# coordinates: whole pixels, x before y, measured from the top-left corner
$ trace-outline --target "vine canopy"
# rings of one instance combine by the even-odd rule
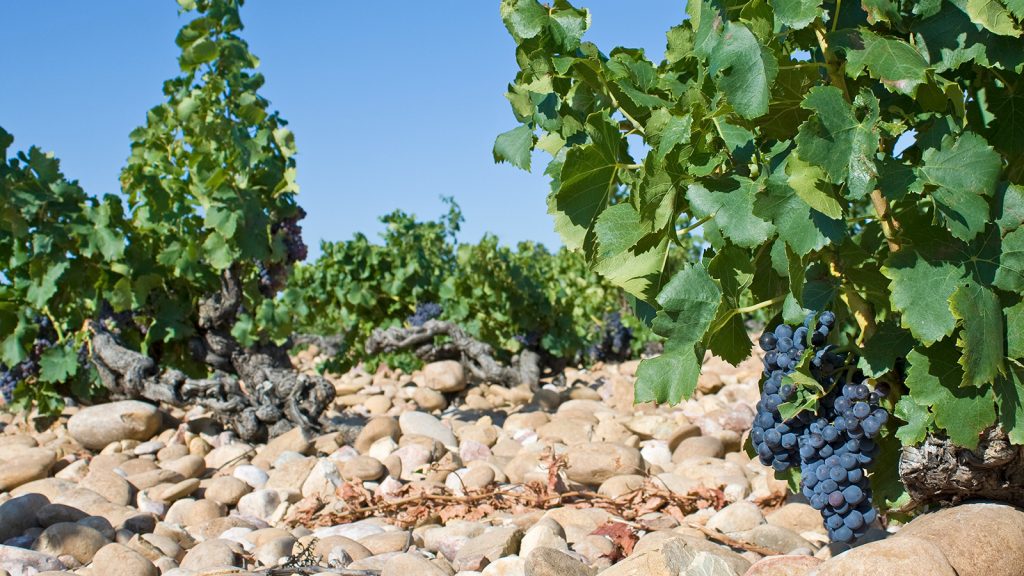
[[[636,401],[676,402],[693,392],[705,350],[737,363],[752,352],[743,318],[757,310],[796,323],[815,311],[836,310],[846,345],[860,347],[860,367],[869,377],[886,378],[905,369],[908,392],[894,407],[905,423],[896,433],[904,443],[919,443],[930,430],[942,430],[960,445],[976,446],[979,433],[998,419],[1018,444],[1024,441],[1024,242],[1024,3],[1016,1],[934,0],[923,2],[786,0],[688,1],[685,22],[668,29],[664,58],[656,62],[641,50],[617,47],[606,53],[584,39],[592,15],[566,1],[502,0],[501,15],[515,42],[519,71],[506,94],[519,125],[496,138],[494,158],[529,170],[535,150],[551,155],[545,171],[551,179],[548,209],[565,244],[586,254],[590,266],[638,298],[638,311],[666,341],[665,353],[640,365]],[[664,263],[680,238],[697,233],[711,246],[703,259],[669,272]]]

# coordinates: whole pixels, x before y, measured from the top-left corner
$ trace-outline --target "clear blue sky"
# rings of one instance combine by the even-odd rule
[[[319,240],[346,240],[359,231],[374,237],[381,227],[376,218],[398,207],[430,220],[444,212],[439,196],[452,195],[462,207],[466,218],[460,240],[475,242],[486,232],[496,233],[505,243],[536,239],[554,248],[560,244],[544,205],[549,182],[542,173],[545,157],[537,156],[533,174],[491,160],[493,137],[516,124],[503,93],[515,74],[514,45],[500,21],[497,0],[383,2],[342,0],[249,0],[243,9],[244,35],[268,79],[263,93],[289,122],[297,137],[300,201],[309,214],[304,222],[305,234],[315,256]],[[34,144],[56,153],[66,174],[94,194],[118,191],[118,174],[128,153],[128,132],[143,122],[146,110],[162,100],[161,83],[177,73],[175,34],[186,18],[178,16],[175,0],[36,0],[4,3],[0,45],[5,83],[0,89],[0,124],[15,136],[16,150]],[[665,30],[683,20],[685,0],[576,0],[592,10],[592,28],[586,37],[608,52],[615,44],[644,48],[656,62],[663,55]]]

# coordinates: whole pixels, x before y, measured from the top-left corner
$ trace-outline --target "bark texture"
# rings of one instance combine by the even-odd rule
[[[221,291],[200,304],[198,322],[199,336],[188,343],[191,356],[215,369],[211,378],[194,379],[175,369],[160,369],[152,358],[120,345],[115,336],[98,324],[93,325],[93,359],[104,385],[114,397],[142,399],[178,406],[198,405],[209,409],[215,417],[246,441],[263,441],[297,426],[314,433],[327,427],[343,430],[345,436],[354,436],[358,431],[348,424],[324,421],[324,413],[334,400],[335,392],[333,385],[321,376],[298,373],[292,365],[285,347],[271,346],[247,348],[240,345],[230,332],[238,313],[242,298],[241,286],[236,276],[230,270],[223,275]]]
[[[955,446],[949,439],[929,436],[922,445],[903,448],[899,463],[900,476],[915,504],[954,504],[973,498],[981,498],[1001,501],[1024,507],[1024,447],[1011,444],[1005,431],[997,426],[987,430],[983,435],[978,447],[973,450]]]
[[[366,344],[367,353],[374,354],[409,350],[426,362],[448,359],[459,360],[471,376],[478,381],[494,383],[510,387],[526,383],[533,389],[538,389],[541,370],[541,357],[535,352],[524,349],[509,366],[496,359],[492,347],[470,336],[459,326],[450,322],[429,320],[421,326],[401,327],[374,330]],[[435,339],[441,336],[447,336],[449,341],[438,344]]]

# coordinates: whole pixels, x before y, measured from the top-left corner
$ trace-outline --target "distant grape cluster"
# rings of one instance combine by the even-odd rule
[[[48,317],[44,316],[38,316],[35,321],[39,329],[31,351],[27,357],[19,363],[12,367],[0,363],[0,393],[5,403],[11,403],[14,390],[19,382],[30,379],[39,373],[39,360],[43,353],[53,345],[52,341],[55,336],[55,331]]]
[[[439,318],[444,309],[439,304],[431,302],[417,304],[416,312],[407,318],[407,322],[411,325],[416,327],[423,326],[427,321]]]
[[[766,378],[751,433],[751,441],[761,463],[780,471],[796,466],[801,468],[801,490],[813,507],[821,512],[830,537],[833,541],[850,542],[863,534],[876,515],[871,503],[870,487],[864,470],[872,464],[877,448],[873,439],[888,419],[888,414],[878,401],[888,393],[883,384],[871,391],[862,373],[847,368],[846,357],[835,353],[827,341],[835,322],[835,314],[825,311],[811,330],[814,316],[809,316],[802,326],[781,325],[760,335],[759,344],[766,353],[763,361]],[[818,400],[817,412],[803,411],[788,420],[782,417],[778,406],[794,399],[796,390],[782,379],[794,371],[809,348],[811,354],[810,373],[827,393]]]
[[[306,212],[299,206],[294,216],[274,223],[270,229],[273,234],[282,234],[287,253],[287,264],[291,264],[305,260],[308,255],[308,248],[302,237],[302,227],[297,223],[306,216]]]
[[[588,354],[592,360],[611,361],[622,361],[628,359],[633,335],[631,329],[623,325],[621,315],[618,311],[606,315],[602,333],[601,340],[589,347]]]

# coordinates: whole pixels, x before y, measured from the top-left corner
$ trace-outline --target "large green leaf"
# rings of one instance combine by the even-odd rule
[[[1024,301],[1016,305],[1005,310],[1005,325],[1007,329],[1007,356],[1012,359],[1024,359]]]
[[[950,309],[961,324],[961,329],[957,342],[958,346],[963,350],[960,361],[964,371],[964,386],[980,386],[992,383],[998,374],[1003,371],[1003,316],[998,297],[990,290],[975,283],[967,283],[957,288],[950,300]]]
[[[497,136],[493,148],[493,157],[495,162],[508,162],[515,166],[525,170],[530,170],[531,154],[534,142],[533,130],[527,125],[522,125]]]
[[[820,13],[822,0],[771,0],[771,4],[777,21],[796,30],[802,29],[812,22],[817,18]]]
[[[595,113],[588,118],[586,128],[591,141],[586,144],[574,147],[568,151],[560,175],[560,185],[552,194],[549,206],[551,213],[560,217],[558,231],[565,243],[574,249],[582,247],[588,233],[595,223],[598,214],[607,207],[617,184],[620,167],[627,162],[626,142],[619,132],[618,127],[605,113]]]
[[[655,298],[660,288],[659,282],[668,247],[668,239],[664,238],[656,245],[648,249],[638,250],[636,244],[649,233],[649,224],[641,220],[640,215],[631,204],[623,203],[609,207],[600,214],[595,225],[596,245],[592,259],[595,270],[616,285],[642,300],[649,301]]]
[[[913,96],[919,85],[925,81],[928,63],[911,45],[899,39],[880,36],[865,28],[839,35],[834,45],[845,49],[847,62],[846,71],[850,77],[857,78],[866,69],[871,76],[881,81],[883,85],[891,91]]]
[[[652,402],[676,404],[683,399],[691,396],[696,388],[698,378],[700,374],[701,364],[692,347],[668,348],[659,356],[642,360],[637,371],[637,380],[634,390],[634,403]]]
[[[973,449],[979,443],[979,435],[995,421],[994,397],[990,386],[961,388],[963,373],[957,361],[958,354],[950,339],[926,349],[916,349],[908,355],[907,360],[910,365],[906,380],[906,384],[916,402],[929,407],[934,415],[935,423],[947,432],[956,444]]]
[[[920,182],[927,190],[932,189],[932,196],[950,231],[958,238],[969,241],[982,231],[990,219],[989,198],[994,194],[1002,163],[1000,156],[977,134],[966,132],[958,138],[948,137],[943,140],[940,149],[930,148],[923,153],[923,165],[917,171]]]
[[[770,234],[773,228],[771,224],[754,215],[754,199],[759,187],[758,182],[739,177],[707,180],[702,184],[693,184],[688,187],[686,195],[695,216],[713,218],[707,226],[720,230],[723,235],[741,247],[755,247],[761,244]]]
[[[951,334],[957,323],[950,308],[949,299],[963,281],[964,269],[947,262],[930,262],[912,250],[906,250],[894,255],[882,269],[882,273],[891,280],[891,303],[894,309],[900,312],[901,325],[927,346]]]
[[[896,436],[906,445],[917,445],[924,441],[927,435],[928,429],[933,420],[926,406],[919,405],[911,396],[903,396],[895,405],[895,416],[907,422],[896,431]]]
[[[1021,35],[1021,31],[1017,27],[1010,13],[1000,0],[967,0],[966,7],[967,12],[973,22],[996,34],[1016,37]]]
[[[709,60],[709,73],[714,74],[721,74],[717,79],[718,86],[725,94],[728,101],[740,116],[750,119],[764,115],[768,110],[771,86],[778,71],[778,65],[774,56],[770,50],[760,44],[752,32],[742,24],[727,21],[722,32],[721,38],[712,50]]]
[[[914,346],[914,340],[910,333],[896,325],[896,323],[891,321],[879,323],[876,332],[865,344],[862,350],[858,365],[868,377],[878,377],[894,369],[898,359],[905,357]]]
[[[704,267],[699,264],[690,264],[675,274],[672,278],[662,289],[657,298],[657,302],[661,307],[652,325],[655,332],[669,339],[672,346],[691,347],[703,337],[714,319],[722,300],[722,291]]]
[[[789,163],[793,158],[792,153],[770,176],[767,183],[767,193],[758,195],[755,201],[754,214],[759,217],[774,224],[781,238],[800,256],[804,256],[813,251],[818,250],[830,243],[840,241],[845,234],[845,227],[842,221],[830,218],[818,211],[811,208],[790,184],[790,177],[786,172]]]
[[[800,106],[815,112],[800,128],[796,141],[799,158],[823,168],[834,184],[846,183],[852,196],[857,198],[865,196],[873,189],[878,173],[874,158],[879,142],[879,133],[877,125],[879,118],[878,100],[867,91],[859,95],[852,106],[845,101],[841,89],[830,86],[812,88]]]

